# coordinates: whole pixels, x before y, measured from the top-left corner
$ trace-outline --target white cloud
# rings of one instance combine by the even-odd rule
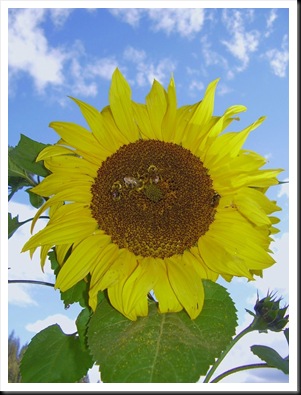
[[[270,66],[272,70],[275,75],[282,78],[286,77],[286,72],[288,64],[289,58],[288,43],[288,39],[286,34],[283,38],[280,50],[275,48],[269,50],[265,53],[265,57],[268,59]]]
[[[211,45],[208,40],[208,38],[206,35],[201,38],[202,51],[203,59],[205,60],[206,66],[217,65],[221,66],[222,67],[226,70],[228,69],[228,63],[226,59],[221,55],[217,52],[211,49]]]
[[[140,20],[144,17],[149,17],[151,24],[151,29],[155,31],[162,31],[168,35],[174,33],[178,33],[181,37],[191,38],[202,29],[204,23],[205,15],[204,9],[194,9],[184,8],[178,9],[164,8],[166,9],[158,8],[152,8],[150,9],[111,9],[110,11],[112,15],[119,18],[133,27],[139,26]]]
[[[153,23],[152,28],[156,31],[162,30],[168,35],[172,33],[179,33],[181,37],[191,38],[202,29],[204,22],[205,17],[204,13],[204,9],[188,9],[190,8],[182,9],[159,9],[153,8],[148,11],[149,18]]]
[[[86,96],[96,96],[98,89],[97,90],[97,85],[94,81],[90,82],[86,81],[85,74],[85,70],[83,66],[81,64],[78,59],[75,58],[71,60],[70,71],[73,80],[77,82],[73,84],[71,83],[72,94],[78,94]]]
[[[51,8],[49,9],[50,15],[50,19],[51,17],[52,22],[55,26],[59,28],[62,27],[70,15],[73,11],[73,9],[71,8]]]
[[[259,40],[260,34],[257,30],[250,31],[246,31],[245,27],[247,22],[252,20],[252,14],[243,12],[243,11],[224,9],[222,15],[222,20],[231,35],[232,35],[231,40],[222,40],[221,43],[226,46],[230,53],[241,62],[241,66],[236,67],[236,71],[240,72],[246,69],[249,63],[250,59],[250,55],[257,50],[259,44]]]
[[[10,77],[20,72],[27,72],[31,76],[38,91],[42,92],[46,86],[50,84],[56,85],[64,83],[63,66],[66,59],[66,54],[59,48],[51,48],[40,25],[44,21],[47,10],[38,8],[35,9],[27,9],[15,10],[9,14],[8,33],[8,63],[10,70]]]
[[[56,324],[57,324],[61,327],[62,331],[66,334],[71,334],[77,331],[75,321],[62,314],[57,314],[49,316],[42,320],[37,320],[36,322],[27,324],[25,328],[26,330],[30,332],[37,333],[51,325]]]
[[[143,50],[139,50],[134,48],[130,46],[128,46],[124,51],[123,55],[124,59],[135,63],[140,63],[144,61],[146,57],[146,52]]]
[[[28,252],[21,253],[21,249],[30,236],[30,222],[21,226],[8,241],[8,261],[7,263],[10,268],[8,272],[8,278],[11,280],[33,280],[44,281],[54,283],[54,276],[49,263],[46,263],[43,272],[40,265],[40,259],[38,251],[34,254],[32,260]],[[30,305],[37,305],[38,301],[34,300],[31,295],[31,291],[36,285],[20,284],[8,284],[8,303],[21,306]],[[19,217],[20,222],[33,217],[37,210],[25,204],[9,202],[8,208],[14,218],[17,214]],[[37,222],[35,229],[36,232],[45,226],[46,221],[42,219]]]
[[[119,18],[133,27],[137,27],[139,24],[141,18],[144,13],[144,9],[130,8],[126,9],[120,8],[116,8],[112,9],[109,9],[110,13],[114,16]]]
[[[34,305],[36,306],[38,305],[37,301],[33,299],[30,293],[31,286],[29,285],[16,283],[16,284],[13,283],[8,285],[8,300],[11,305],[16,305],[22,307],[26,307],[30,305]],[[11,276],[8,277],[11,279]]]
[[[278,18],[277,11],[276,9],[271,9],[266,21],[266,28],[267,30],[265,34],[265,37],[267,37],[272,33],[273,29],[273,25],[276,19]]]
[[[205,86],[204,86],[203,82],[195,80],[192,80],[189,86],[189,90],[192,91],[196,90],[201,91],[203,90]]]
[[[134,64],[135,70],[135,82],[140,86],[144,86],[148,84],[152,84],[154,79],[158,80],[162,84],[166,82],[170,78],[173,71],[175,70],[176,66],[175,62],[168,58],[163,58],[156,62],[151,59],[149,59],[145,51],[141,50],[128,46],[125,50],[123,54],[124,59]]]
[[[233,91],[232,90],[232,89],[225,84],[222,83],[218,85],[217,90],[217,95],[222,96],[223,96]]]
[[[118,66],[118,62],[113,58],[101,58],[92,63],[89,63],[85,69],[85,72],[86,76],[93,78],[95,76],[97,76],[107,80],[111,80],[112,75],[114,71]]]
[[[35,87],[39,94],[43,93],[47,87],[51,86],[56,89],[56,101],[57,99],[57,90],[75,94],[79,94],[85,96],[96,96],[98,92],[98,86],[95,80],[95,76],[105,79],[110,79],[117,64],[116,60],[108,57],[97,59],[93,59],[86,54],[84,46],[80,40],[76,40],[72,45],[67,48],[51,46],[42,27],[48,15],[54,26],[59,28],[64,24],[73,9],[23,9],[10,12],[9,23],[9,36],[8,51],[9,79],[10,93],[14,93],[15,84],[21,73],[28,73],[32,79]],[[62,105],[65,105],[65,100],[62,100]]]
[[[170,78],[172,73],[176,67],[175,63],[171,59],[165,58],[161,60],[156,64],[152,63],[141,63],[137,69],[137,81],[139,86],[142,86],[146,84],[146,82],[152,84],[155,79],[162,83],[162,84],[166,82],[166,80]]]

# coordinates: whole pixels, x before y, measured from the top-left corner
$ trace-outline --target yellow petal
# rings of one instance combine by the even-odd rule
[[[198,246],[193,246],[195,247],[191,247],[189,251],[184,251],[184,254],[187,255],[187,259],[192,263],[195,270],[201,279],[208,279],[212,281],[216,281],[219,275],[219,274],[213,271],[207,266],[206,265],[199,253]]]
[[[137,123],[138,128],[141,135],[144,139],[153,139],[157,137],[154,133],[149,116],[146,105],[140,104],[141,103],[132,102],[133,109],[135,122]]]
[[[220,163],[226,160],[225,158],[233,158],[237,156],[242,147],[250,132],[255,129],[264,121],[265,117],[262,117],[248,127],[243,130],[239,132],[232,132],[226,133],[218,137],[208,148],[203,160],[205,167],[210,168],[219,167]]]
[[[154,290],[155,296],[158,301],[158,306],[161,313],[173,312],[177,312],[182,310],[183,308],[175,294],[170,284],[167,272],[166,261],[159,259],[156,263],[157,282],[154,286]]]
[[[110,242],[110,238],[105,235],[93,235],[83,239],[74,250],[73,249],[71,254],[60,270],[56,281],[55,288],[59,288],[61,291],[65,291],[70,288],[85,277],[89,273],[96,263],[102,248]]]
[[[214,108],[214,97],[217,84],[220,79],[216,79],[209,84],[207,88],[203,99],[198,105],[188,123],[183,138],[183,146],[190,149],[194,153],[196,152],[199,144],[202,139],[207,133],[209,125],[214,125],[209,123],[213,121],[212,117]]]
[[[162,122],[162,137],[163,141],[169,142],[173,142],[174,141],[175,131],[176,117],[177,109],[177,101],[176,96],[175,83],[173,77],[172,77],[169,84],[167,94],[167,109]]]
[[[134,254],[128,252],[123,269],[125,270],[123,274],[118,282],[109,286],[108,291],[108,296],[111,303],[113,307],[114,307],[124,315],[128,318],[132,320],[136,320],[137,316],[134,314],[128,314],[128,310],[124,310],[124,304],[123,291],[124,285],[133,272],[134,272],[138,265],[137,259]]]
[[[55,130],[70,146],[76,148],[88,161],[92,156],[100,163],[106,159],[107,153],[104,149],[98,142],[91,132],[87,130],[79,125],[73,123],[65,122],[51,122],[49,126]]]
[[[65,258],[66,256],[69,251],[72,244],[68,243],[70,244],[57,245],[55,248],[57,262],[58,262],[61,267],[65,260]]]
[[[90,289],[89,295],[92,297],[96,293],[100,290],[99,283],[103,276],[109,268],[113,265],[114,261],[118,258],[119,251],[119,247],[114,243],[110,243],[102,250],[94,266],[91,274]],[[94,287],[97,291],[95,293]]]
[[[177,257],[166,258],[165,261],[167,265],[168,277],[172,288],[178,299],[189,315],[191,319],[195,319],[198,316],[202,309],[204,301],[204,291],[201,279],[197,274],[190,262],[183,256],[181,257],[177,256]]]
[[[216,138],[230,123],[235,118],[231,118],[235,115],[241,112],[246,111],[246,107],[241,105],[235,105],[237,106],[232,106],[227,109],[223,115],[223,116],[218,118],[218,119],[210,129],[205,137],[201,142],[201,143],[198,148],[198,153],[201,155],[202,152],[202,157],[204,156],[203,154]]]
[[[63,155],[75,155],[74,150],[73,150],[69,148],[63,147],[59,145],[54,145],[44,148],[38,155],[36,161],[44,160],[48,158],[49,157],[51,157]]]
[[[139,263],[137,267],[125,283],[123,289],[123,301],[124,310],[127,316],[131,316],[134,321],[138,316],[147,316],[148,310],[147,293],[152,290],[157,280],[156,271],[156,267],[155,262],[153,258],[143,258]]]
[[[95,137],[100,144],[107,152],[108,156],[117,149],[120,148],[115,136],[121,133],[119,131],[116,127],[113,133],[109,133],[105,124],[102,114],[97,109],[90,105],[72,97],[71,98],[79,107],[89,126]]]
[[[152,87],[149,93],[146,98],[146,104],[149,117],[152,128],[153,133],[156,139],[162,140],[162,122],[167,108],[166,93],[162,85],[158,81],[154,80]]]
[[[30,238],[30,240],[23,246],[22,252],[26,251],[32,248],[48,244],[54,245],[59,244],[72,243],[77,240],[83,238],[87,237],[93,233],[97,228],[97,222],[92,218],[83,217],[83,218],[70,219],[65,219],[62,223],[53,225],[49,225]]]
[[[129,85],[121,73],[117,68],[113,73],[111,86],[109,95],[110,107],[112,111],[115,121],[119,129],[123,135],[127,138],[129,142],[133,142],[139,139],[139,135],[138,130],[134,120],[131,98],[131,89]]]

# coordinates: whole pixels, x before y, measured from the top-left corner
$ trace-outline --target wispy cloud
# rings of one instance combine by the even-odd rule
[[[114,9],[109,9],[110,13],[114,16],[122,20],[122,21],[127,23],[133,27],[135,27],[139,26],[139,24],[140,20],[145,12],[144,9],[132,8],[127,8],[129,9],[123,8],[112,8]]]
[[[226,70],[229,68],[227,59],[219,53],[211,49],[212,45],[209,41],[208,37],[205,34],[201,39],[202,53],[206,66],[216,65],[220,66]]]
[[[181,37],[191,38],[202,29],[205,17],[204,13],[204,9],[163,9],[159,9],[153,8],[148,11],[149,18],[152,22],[152,29],[156,31],[162,30],[164,32],[168,35],[174,33],[178,33]]]
[[[265,57],[269,62],[270,66],[272,70],[275,75],[282,78],[286,77],[286,71],[288,66],[289,58],[288,43],[288,39],[287,35],[285,35],[282,40],[281,49],[274,48],[269,50],[265,53]]]
[[[258,49],[260,33],[256,30],[247,31],[245,27],[248,21],[251,21],[253,17],[251,13],[246,12],[237,10],[233,10],[225,9],[222,14],[222,20],[228,31],[231,36],[231,40],[221,40],[221,42],[228,50],[234,57],[240,61],[240,66],[236,66],[236,71],[240,72],[246,69],[249,63],[251,54]]]
[[[196,91],[200,91],[204,90],[205,87],[203,82],[196,80],[192,80],[189,86],[189,90],[191,91],[198,90]]]
[[[70,15],[74,10],[75,9],[69,8],[50,8],[49,11],[51,20],[54,25],[55,26],[59,28],[63,26],[69,17]]]
[[[273,10],[270,10],[269,14],[266,20],[266,28],[265,37],[269,37],[273,30],[273,26],[275,21],[278,17],[277,10],[275,9],[271,9]]]
[[[132,63],[135,70],[135,82],[140,86],[144,86],[148,84],[152,84],[154,79],[158,80],[159,82],[163,84],[167,82],[171,76],[171,73],[176,69],[176,64],[173,60],[169,58],[165,58],[157,60],[150,59],[147,55],[145,51],[129,46],[125,50],[123,54],[123,58],[128,61]]]
[[[189,9],[184,8],[180,9],[165,8],[167,9],[157,8],[153,8],[149,9],[110,9],[111,14],[132,26],[133,27],[138,27],[142,18],[148,18],[150,21],[150,28],[154,31],[163,31],[166,35],[174,34],[178,34],[183,37],[188,38],[192,38],[196,33],[200,32],[203,26],[205,18],[205,13],[204,9]]]

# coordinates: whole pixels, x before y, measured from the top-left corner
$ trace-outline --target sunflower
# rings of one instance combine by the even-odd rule
[[[175,85],[172,77],[167,90],[155,80],[144,104],[132,102],[130,86],[117,68],[113,74],[109,95],[109,105],[100,112],[88,104],[74,98],[90,129],[69,122],[53,122],[49,125],[61,138],[55,145],[49,146],[40,153],[37,160],[42,160],[51,173],[31,191],[48,199],[36,214],[33,225],[44,210],[49,209],[50,219],[45,228],[32,236],[22,249],[33,253],[37,247],[41,247],[41,264],[43,268],[48,250],[55,246],[58,261],[61,266],[54,286],[64,292],[84,278],[89,282],[89,305],[96,310],[98,292],[106,290],[111,305],[131,320],[148,314],[148,293],[153,291],[160,313],[175,312],[185,309],[193,320],[202,310],[204,295],[202,279],[216,281],[219,275],[228,281],[234,276],[245,277],[250,280],[274,263],[269,250],[272,234],[278,231],[273,225],[279,221],[270,214],[281,209],[265,195],[268,188],[278,183],[276,176],[282,169],[259,169],[267,162],[259,154],[242,148],[247,136],[265,120],[263,116],[242,131],[222,133],[245,107],[241,105],[230,106],[222,116],[213,116],[214,97],[218,79],[208,85],[203,100],[195,104],[177,108]]]

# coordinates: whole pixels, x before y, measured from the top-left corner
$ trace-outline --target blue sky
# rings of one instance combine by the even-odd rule
[[[248,108],[240,117],[240,121],[231,125],[231,130],[241,130],[264,114],[268,118],[247,140],[245,148],[257,151],[268,159],[267,167],[284,169],[279,178],[286,181],[289,177],[289,8],[270,7],[274,2],[266,2],[266,8],[256,8],[258,3],[254,1],[250,8],[177,8],[155,8],[162,3],[152,2],[153,6],[148,8],[120,8],[120,4],[113,1],[102,8],[76,9],[66,8],[27,8],[25,0],[23,8],[14,8],[14,2],[10,2],[8,17],[8,144],[15,147],[22,133],[42,143],[55,143],[59,137],[47,126],[52,120],[70,121],[86,126],[77,107],[67,96],[74,96],[100,109],[108,104],[108,93],[112,72],[118,66],[130,83],[134,100],[143,102],[155,77],[166,87],[173,72],[177,90],[178,105],[191,104],[202,99],[207,83],[220,76],[215,103],[215,114],[220,115],[230,105],[241,104]],[[59,322],[66,331],[74,332],[73,322],[80,310],[78,305],[65,310],[60,300],[58,291],[37,285],[9,285],[8,332],[14,329],[22,344],[29,341],[37,331],[55,322]],[[288,304],[289,273],[288,268],[289,237],[288,184],[270,188],[268,195],[282,207],[281,220],[272,248],[277,263],[265,272],[264,277],[253,283],[238,279],[229,284],[221,281],[229,290],[239,312],[239,324],[243,327],[250,321],[243,308],[251,308],[255,304],[257,288],[261,297],[269,290],[278,290]],[[9,240],[8,253],[9,278],[54,281],[49,266],[41,273],[37,254],[32,261],[19,251],[29,236],[29,227],[24,226]],[[250,344],[266,344],[275,347],[284,357],[287,351],[281,335],[271,336],[271,340],[261,334],[235,352],[232,359],[246,363],[258,361],[248,350]],[[268,374],[254,372],[233,376],[233,382],[284,382],[288,379],[276,371]],[[9,205],[9,211],[24,221],[36,211],[28,205],[28,196],[24,193],[18,193]],[[58,2],[48,2],[53,7],[57,7]],[[99,7],[100,2],[91,5]],[[44,227],[41,219],[39,227]]]

